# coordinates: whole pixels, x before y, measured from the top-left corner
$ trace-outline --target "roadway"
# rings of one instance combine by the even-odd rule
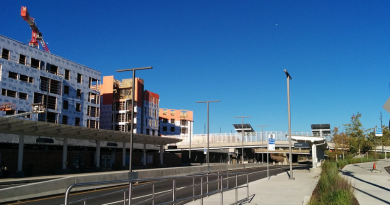
[[[69,201],[79,200],[85,198],[100,196],[100,197],[88,200],[87,205],[96,204],[112,205],[119,204],[124,204],[123,200],[124,196],[123,190],[129,186],[118,186],[114,187],[94,190],[91,191],[77,192],[71,194]],[[172,180],[155,183],[155,190],[156,196],[155,204],[165,202],[172,200]],[[136,203],[152,197],[152,186],[148,183],[139,183],[134,185],[133,192],[132,203]],[[193,191],[191,186],[193,183],[193,178],[181,178],[176,180],[176,198],[179,199],[189,197],[191,197]],[[41,205],[44,204],[64,204],[64,195],[57,195],[46,197],[26,200],[10,203],[11,204]],[[248,178],[249,182],[258,180],[267,177],[267,168],[265,167],[260,167],[229,171],[232,172],[246,172],[251,173]],[[275,175],[289,170],[289,166],[269,166],[269,176]],[[247,180],[246,175],[238,177],[238,185],[246,184]],[[218,187],[216,182],[209,183],[209,192],[217,190]],[[232,187],[235,183],[235,177],[229,176],[229,187]],[[198,185],[195,190],[195,195],[200,195],[200,188]],[[210,176],[208,181],[214,181],[218,177],[214,176]],[[200,183],[200,177],[195,178],[195,183]],[[227,181],[225,179],[222,186],[227,187]],[[206,184],[203,187],[203,193],[206,193]],[[151,201],[140,204],[152,204]],[[206,182],[206,178],[204,175],[203,182]],[[83,202],[73,203],[76,204],[84,204]],[[128,198],[128,191],[126,191],[126,198]],[[191,187],[183,188],[186,186],[190,186]],[[187,202],[188,200],[181,203]]]

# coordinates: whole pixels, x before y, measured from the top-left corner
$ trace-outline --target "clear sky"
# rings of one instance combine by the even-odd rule
[[[20,14],[20,6],[27,6],[31,16],[35,18],[52,53],[100,71],[103,75],[114,75],[116,79],[131,78],[131,73],[115,73],[118,69],[153,66],[153,70],[139,71],[136,76],[145,79],[145,89],[160,94],[160,108],[185,109],[194,111],[194,133],[203,133],[206,120],[206,104],[197,104],[196,101],[217,100],[222,102],[210,104],[210,133],[234,131],[232,124],[242,122],[233,116],[253,116],[243,121],[250,124],[258,131],[262,130],[255,125],[271,125],[264,130],[288,131],[286,75],[282,71],[287,68],[293,79],[290,83],[292,131],[310,131],[310,124],[330,123],[332,127],[348,123],[352,114],[362,113],[361,121],[366,129],[380,125],[380,112],[382,112],[384,124],[388,125],[390,116],[382,107],[390,95],[389,55],[390,47],[390,1],[381,0],[373,1],[305,1],[293,0],[287,1],[237,0],[164,0],[82,1],[78,0],[56,1],[40,1],[1,0],[0,5],[0,34],[25,43],[31,38],[31,30]]]

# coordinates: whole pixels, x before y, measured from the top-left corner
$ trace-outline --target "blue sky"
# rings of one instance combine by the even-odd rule
[[[384,124],[388,125],[390,115],[382,107],[390,95],[389,55],[390,45],[390,1],[289,1],[231,0],[196,1],[180,0],[104,1],[100,0],[90,1],[71,0],[67,1],[14,1],[0,1],[1,13],[0,34],[25,43],[31,38],[31,30],[20,16],[21,5],[26,6],[36,21],[52,53],[103,72],[101,76],[114,75],[117,79],[131,78],[131,73],[114,73],[118,69],[153,66],[153,70],[139,71],[136,76],[144,79],[146,89],[160,94],[160,108],[185,109],[194,111],[194,133],[203,133],[206,120],[206,104],[197,104],[196,101],[217,100],[222,102],[210,104],[210,133],[234,131],[232,125],[242,121],[233,116],[253,116],[243,121],[260,131],[255,125],[271,125],[265,130],[284,131],[288,130],[286,78],[283,70],[287,69],[293,78],[290,82],[292,131],[310,131],[310,124],[321,123],[330,123],[332,127],[349,123],[351,115],[361,112],[363,126],[368,129],[380,124],[380,112],[382,112]]]

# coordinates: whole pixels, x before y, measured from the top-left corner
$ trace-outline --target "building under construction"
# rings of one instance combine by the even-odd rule
[[[1,52],[0,67],[1,94],[0,99],[0,103],[10,103],[15,104],[15,109],[8,110],[5,112],[0,112],[0,116],[17,114],[31,111],[31,104],[36,103],[42,103],[46,109],[45,112],[34,115],[28,115],[23,117],[33,120],[94,128],[99,128],[99,113],[100,105],[99,90],[98,90],[101,77],[100,71],[95,70],[47,52],[33,48],[20,42],[14,40],[0,35],[0,48]]]
[[[101,88],[102,101],[101,106],[101,129],[105,129],[126,132],[130,132],[131,116],[131,109],[134,108],[134,133],[158,136],[159,124],[159,117],[158,113],[159,107],[159,95],[150,91],[144,89],[144,80],[139,78],[135,78],[134,106],[131,106],[133,94],[132,93],[132,79],[128,79],[118,80],[114,79],[114,76],[104,76]]]

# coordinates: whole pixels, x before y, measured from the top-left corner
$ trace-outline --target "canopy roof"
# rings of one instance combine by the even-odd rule
[[[250,124],[233,124],[234,127],[236,131],[240,133],[240,132],[244,131],[245,132],[255,132]]]
[[[23,135],[39,136],[52,137],[57,137],[78,139],[91,140],[111,141],[118,142],[130,142],[130,134],[125,132],[116,131],[100,129],[94,129],[83,127],[68,125],[58,124],[46,122],[26,120],[13,118],[8,118],[0,117],[0,133],[16,134]],[[167,144],[180,142],[181,139],[165,137],[160,137],[133,133],[133,137],[134,143],[153,144],[165,145]]]

